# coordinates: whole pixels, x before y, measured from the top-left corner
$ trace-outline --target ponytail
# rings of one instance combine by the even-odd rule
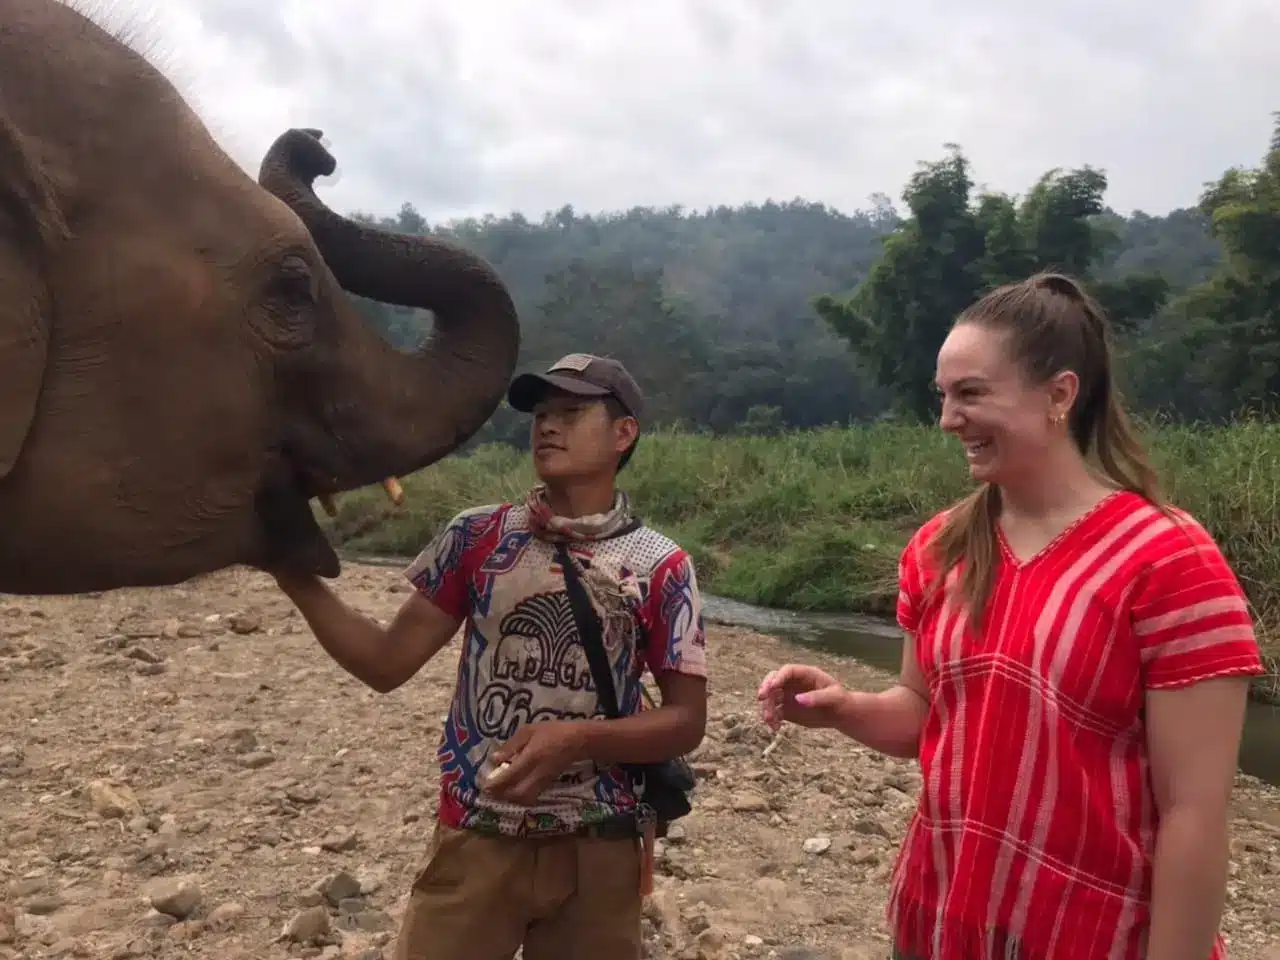
[[[1108,326],[1101,306],[1071,279],[1063,278],[1075,292],[1070,299],[1078,306],[1085,331],[1081,367],[1096,371],[1092,382],[1079,398],[1071,419],[1071,432],[1082,455],[1094,454],[1107,477],[1118,487],[1140,495],[1163,510],[1163,505],[1156,475],[1121,403],[1112,378],[1113,359]],[[1082,385],[1086,378],[1081,373]]]
[[[930,599],[949,581],[951,572],[963,559],[963,569],[950,599],[958,599],[975,626],[980,625],[993,584],[998,552],[996,521],[999,510],[999,488],[985,483],[950,510],[945,521],[931,541],[930,547],[938,574],[929,585],[928,594]]]
[[[1114,392],[1109,392],[1096,427],[1096,455],[1106,475],[1119,486],[1140,495],[1158,507],[1164,506],[1156,474],[1147,456]]]

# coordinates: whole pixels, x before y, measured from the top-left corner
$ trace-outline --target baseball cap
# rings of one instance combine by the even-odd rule
[[[578,396],[591,397],[612,396],[620,402],[629,414],[639,419],[643,409],[643,395],[638,385],[622,363],[616,360],[583,353],[574,353],[562,357],[541,373],[524,373],[513,380],[508,391],[508,402],[517,411],[529,413],[550,386]]]

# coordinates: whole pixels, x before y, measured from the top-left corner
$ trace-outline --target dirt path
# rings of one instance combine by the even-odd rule
[[[434,751],[455,662],[443,655],[404,689],[385,697],[367,691],[332,664],[263,576],[236,570],[178,588],[67,599],[0,598],[0,833],[0,958],[93,957],[271,958],[297,956],[381,957],[428,836],[436,789]],[[880,687],[886,678],[857,665],[750,633],[712,627],[713,723],[696,761],[703,776],[694,812],[661,853],[659,886],[647,913],[652,958],[873,958],[887,955],[882,918],[888,871],[919,781],[913,765],[883,760],[829,734],[789,730],[775,743],[754,715],[754,688],[768,667],[789,658],[815,661],[851,683]],[[1280,794],[1241,778],[1233,840],[1233,876],[1226,922],[1234,959],[1265,958],[1280,939]],[[349,566],[339,588],[364,610],[387,619],[403,597],[396,571]]]

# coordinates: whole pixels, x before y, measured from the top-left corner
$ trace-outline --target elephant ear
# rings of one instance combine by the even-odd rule
[[[44,282],[42,266],[54,245],[68,234],[51,179],[45,171],[32,141],[23,134],[0,108],[0,480],[14,469],[34,419],[47,364],[50,333],[50,299]]]

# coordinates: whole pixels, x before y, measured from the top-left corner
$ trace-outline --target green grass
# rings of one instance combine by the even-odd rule
[[[898,554],[914,526],[971,488],[958,446],[935,428],[887,424],[787,433],[774,437],[713,437],[669,432],[646,436],[620,481],[647,522],[678,539],[693,554],[704,589],[745,602],[802,610],[892,611]],[[1280,603],[1280,424],[1245,422],[1222,428],[1154,426],[1145,435],[1167,494],[1203,522],[1220,543],[1249,594],[1264,634],[1277,638]],[[404,480],[407,503],[394,512],[377,488],[344,496],[329,533],[349,551],[408,555],[417,552],[454,513],[467,506],[520,496],[534,479],[527,455],[507,448],[487,447],[444,461]]]

